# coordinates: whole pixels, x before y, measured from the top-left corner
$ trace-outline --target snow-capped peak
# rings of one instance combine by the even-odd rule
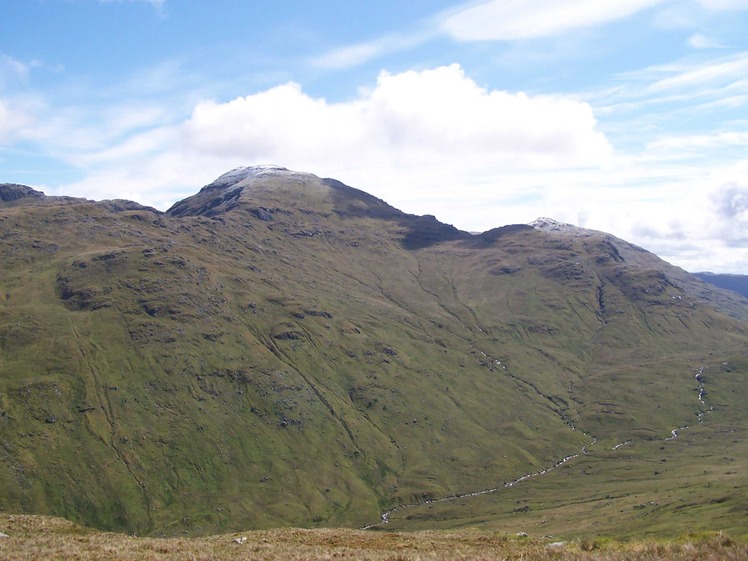
[[[275,165],[256,165],[254,166],[243,166],[235,168],[225,173],[216,179],[212,184],[229,185],[237,183],[251,177],[256,177],[261,175],[283,173],[290,173],[289,169]]]
[[[541,217],[529,223],[528,225],[540,230],[558,232],[571,232],[578,231],[582,228],[570,224],[557,221],[551,218]]]

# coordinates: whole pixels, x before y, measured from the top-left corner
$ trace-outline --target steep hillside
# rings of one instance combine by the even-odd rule
[[[475,237],[427,217],[404,214],[376,198],[332,180],[273,167],[251,167],[231,171],[165,213],[123,201],[97,202],[48,196],[21,186],[0,186],[0,256],[0,509],[7,511],[57,514],[101,528],[169,534],[289,525],[358,527],[374,523],[391,508],[488,489],[553,465],[563,458],[630,442],[653,443],[670,436],[674,428],[720,421],[736,442],[744,442],[748,300],[707,285],[641,249],[606,234],[566,227],[547,220],[528,226],[503,227]],[[737,493],[718,504],[728,510],[743,500]],[[470,517],[453,511],[453,526]]]

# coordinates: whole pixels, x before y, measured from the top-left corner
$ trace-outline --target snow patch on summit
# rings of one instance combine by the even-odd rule
[[[536,229],[549,232],[571,233],[576,232],[584,231],[584,229],[574,225],[557,221],[551,218],[541,217],[529,223],[528,225]]]
[[[227,172],[222,175],[215,180],[212,185],[217,186],[224,186],[236,184],[249,178],[265,175],[284,174],[294,173],[284,167],[273,165],[258,165],[254,166],[244,166],[238,167]]]

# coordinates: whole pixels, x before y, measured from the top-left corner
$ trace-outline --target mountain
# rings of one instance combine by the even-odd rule
[[[227,530],[284,526],[368,526],[384,518],[395,528],[517,524],[517,520],[570,532],[546,510],[562,501],[564,490],[579,490],[566,519],[591,519],[589,507],[606,520],[591,531],[617,533],[660,522],[669,531],[711,527],[747,529],[738,516],[746,501],[746,375],[748,343],[748,300],[705,283],[648,252],[605,233],[571,227],[546,219],[472,235],[428,217],[407,214],[368,194],[336,181],[270,165],[234,169],[164,213],[130,202],[48,197],[27,187],[0,184],[0,510],[55,514],[101,528],[153,534],[210,533]],[[510,493],[536,493],[507,502]]]
[[[698,278],[708,283],[723,289],[735,292],[745,297],[748,297],[748,275],[734,274],[720,274],[708,272],[693,273]]]

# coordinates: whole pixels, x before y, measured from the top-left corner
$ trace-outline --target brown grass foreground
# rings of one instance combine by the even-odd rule
[[[315,530],[283,529],[197,538],[142,538],[112,533],[103,533],[76,525],[63,519],[38,516],[0,515],[0,531],[10,536],[0,539],[0,559],[11,561],[51,559],[60,560],[193,560],[198,561],[241,560],[286,561],[348,559],[372,561],[425,561],[448,560],[472,561],[525,560],[599,560],[603,561],[700,560],[748,561],[748,543],[737,541],[721,533],[703,534],[672,541],[615,542],[602,540],[578,540],[561,543],[546,539],[522,538],[478,531],[397,533],[338,529],[319,529]]]

